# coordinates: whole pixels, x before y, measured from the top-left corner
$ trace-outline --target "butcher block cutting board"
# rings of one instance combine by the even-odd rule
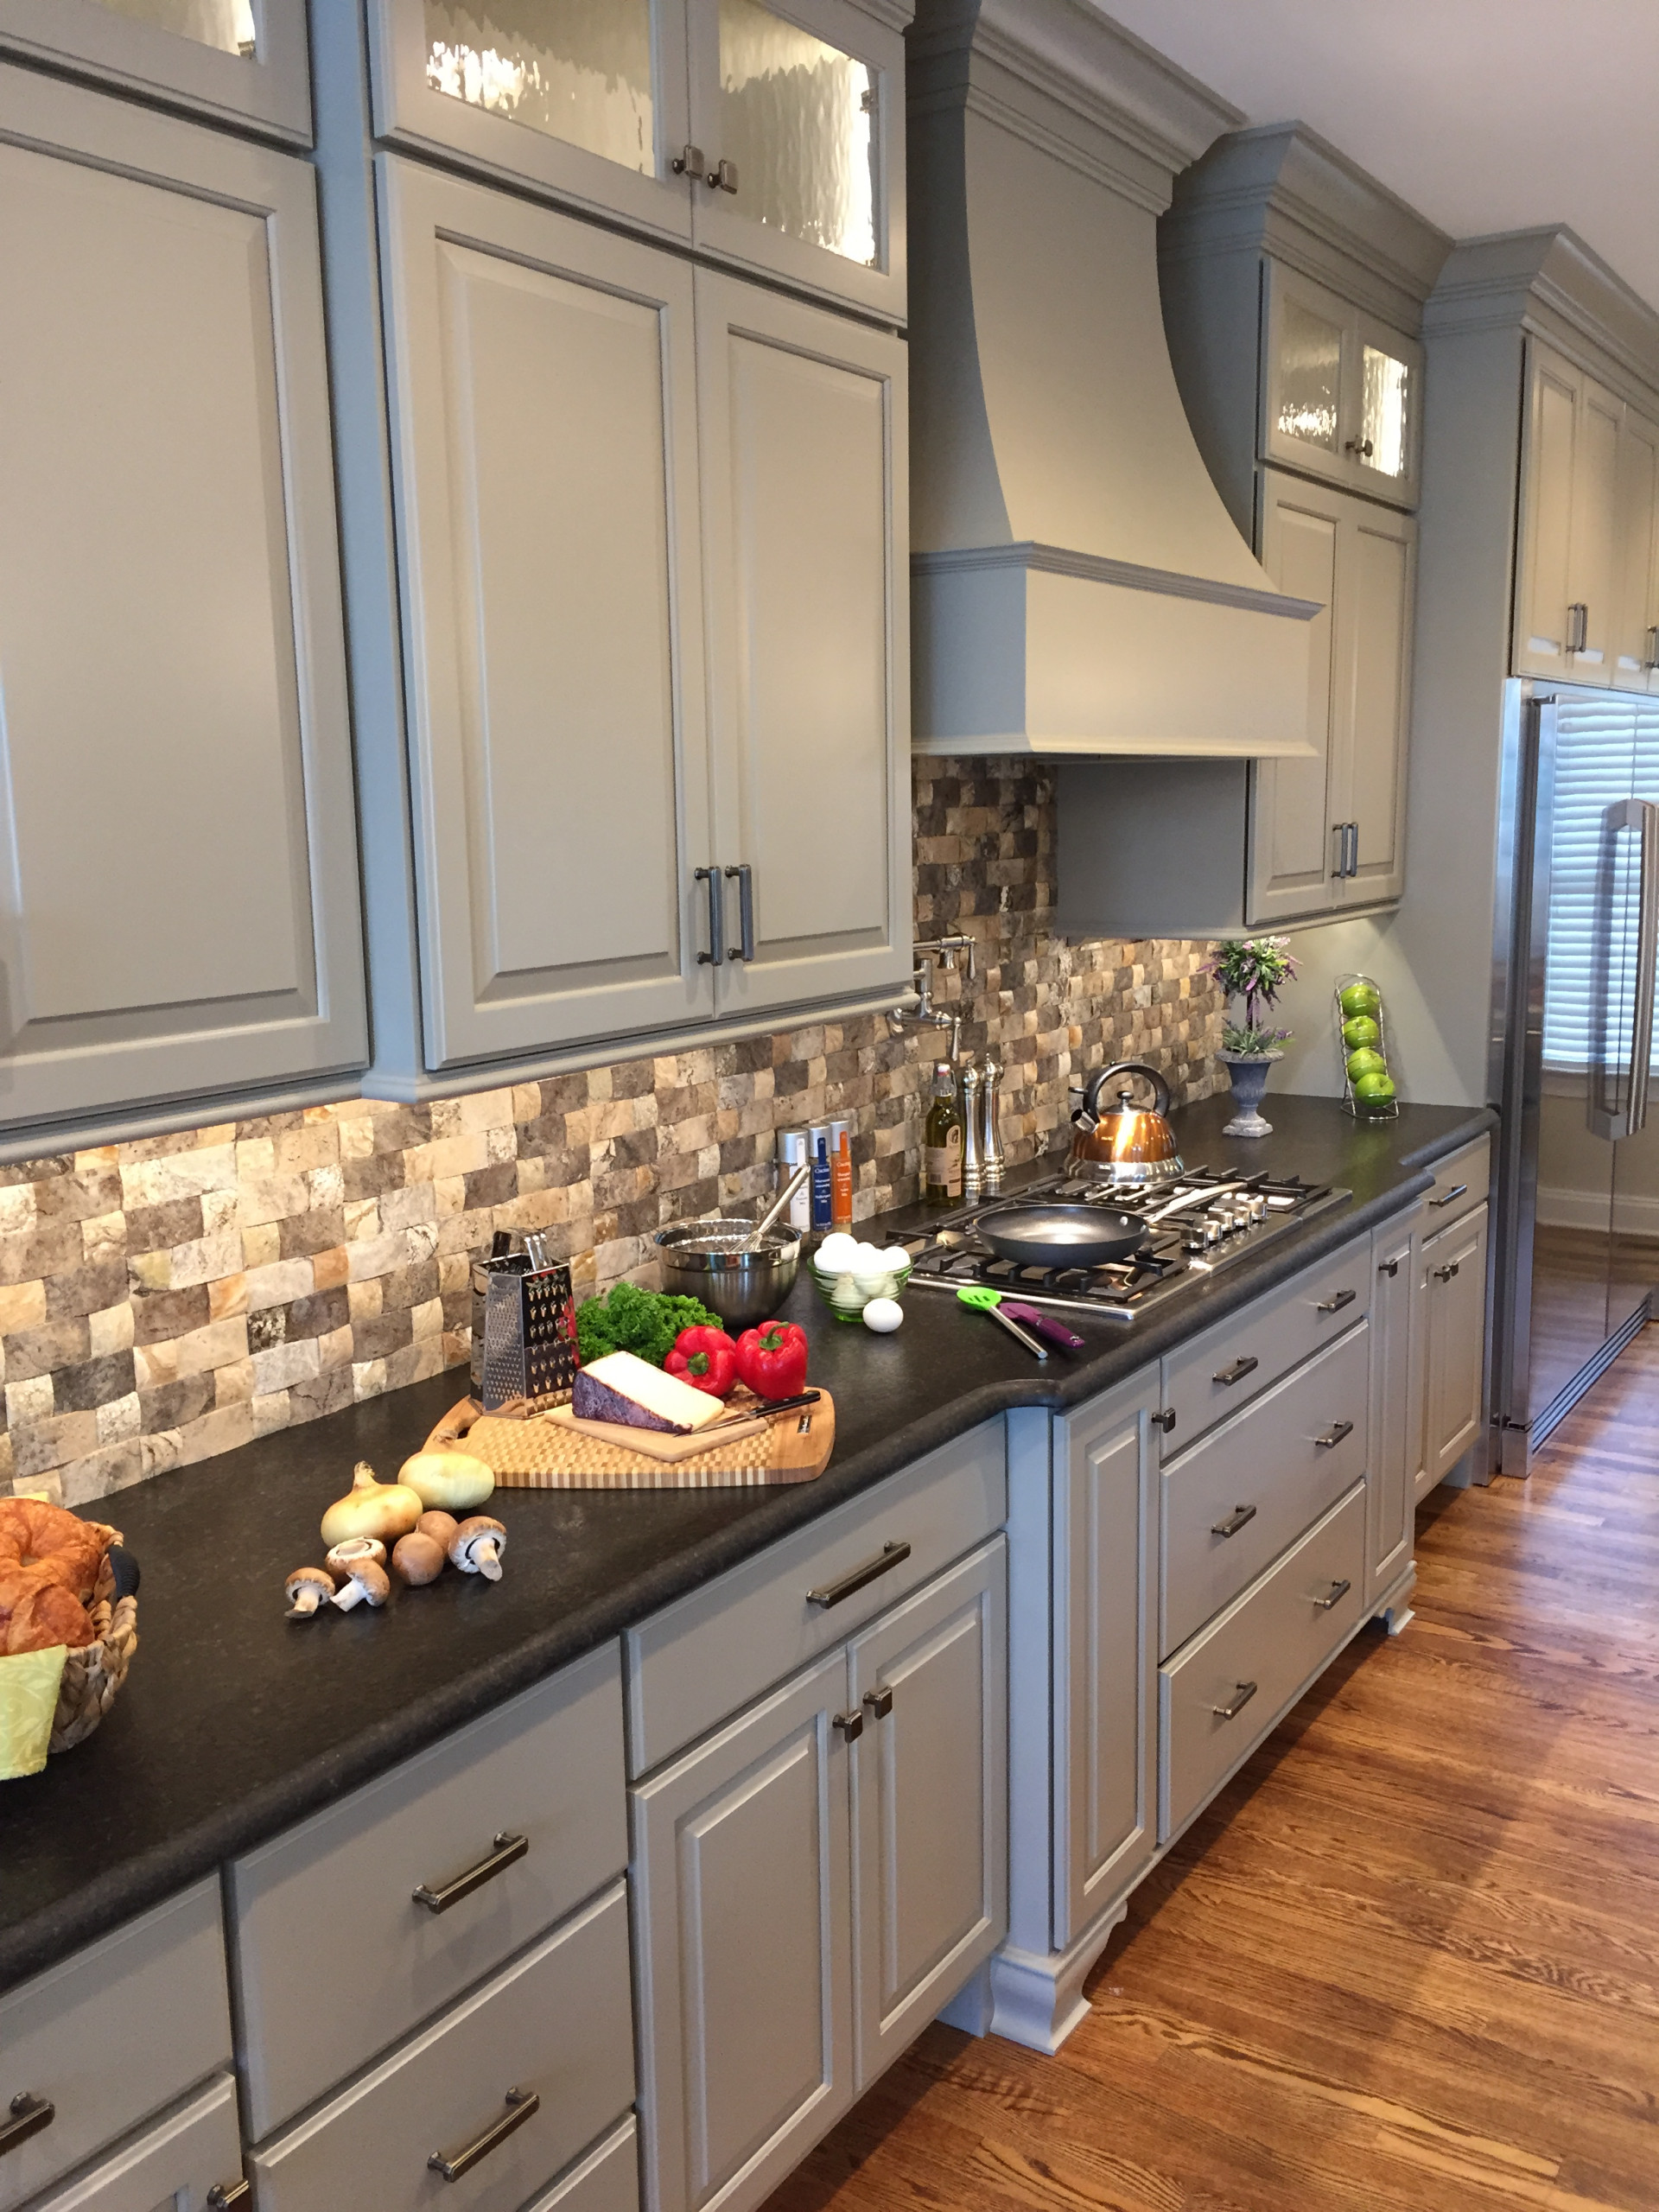
[[[815,1404],[767,1419],[760,1414],[760,1402],[740,1389],[727,1403],[734,1418],[714,1438],[652,1433],[649,1447],[641,1446],[637,1434],[616,1425],[575,1421],[567,1406],[522,1419],[480,1413],[472,1400],[463,1401],[441,1421],[428,1441],[429,1449],[460,1444],[491,1467],[501,1488],[625,1490],[697,1489],[803,1483],[822,1474],[835,1446],[835,1408],[830,1392],[823,1391]]]

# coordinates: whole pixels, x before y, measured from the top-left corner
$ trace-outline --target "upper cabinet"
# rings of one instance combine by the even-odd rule
[[[375,45],[375,127],[392,142],[458,157],[489,175],[534,188],[898,322],[905,313],[903,28],[910,10],[896,0],[623,0],[575,10],[556,0],[370,0]]]
[[[892,335],[692,265],[677,255],[392,156],[380,158],[397,505],[413,778],[426,1069],[550,1054],[764,1010],[888,991],[909,976],[905,625],[905,347]]]
[[[1408,509],[1418,503],[1423,353],[1418,342],[1276,260],[1265,262],[1260,458]]]
[[[1528,347],[1513,664],[1516,674],[1646,691],[1656,684],[1659,634],[1656,634],[1656,464],[1659,430],[1649,418],[1566,356],[1534,337]]]
[[[68,1129],[109,1128],[181,1099],[348,1092],[367,1055],[356,840],[313,171],[296,157],[29,71],[0,67],[0,274],[9,321],[0,383],[0,849],[6,856],[0,893],[0,1102],[9,1151],[59,1149]]]
[[[296,143],[309,143],[311,122],[304,0],[0,0],[0,53],[70,70],[130,94],[160,97],[221,124],[241,124]]]

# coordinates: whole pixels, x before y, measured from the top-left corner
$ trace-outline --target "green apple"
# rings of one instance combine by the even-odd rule
[[[1375,986],[1367,982],[1357,982],[1345,987],[1339,994],[1339,1006],[1344,1016],[1376,1014],[1382,1006],[1380,994]]]
[[[1354,1085],[1356,1098],[1369,1104],[1386,1103],[1395,1096],[1395,1085],[1385,1071],[1368,1072],[1358,1077]]]
[[[1386,1079],[1388,1071],[1386,1060],[1381,1053],[1370,1046],[1363,1046],[1350,1054],[1346,1062],[1346,1071],[1357,1091],[1362,1080],[1381,1077]]]
[[[1370,1015],[1357,1015],[1344,1022],[1341,1033],[1344,1046],[1350,1050],[1379,1044],[1382,1033],[1378,1022]]]

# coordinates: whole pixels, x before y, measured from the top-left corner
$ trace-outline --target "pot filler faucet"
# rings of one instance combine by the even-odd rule
[[[959,1009],[955,1014],[934,1007],[931,995],[933,972],[927,956],[937,956],[940,970],[954,970],[957,952],[967,952],[965,979],[970,984],[977,980],[976,945],[971,935],[957,934],[914,944],[912,952],[917,957],[913,974],[918,1002],[914,1007],[901,1005],[890,1009],[887,1015],[890,1033],[898,1038],[928,1028],[948,1029],[950,1034],[950,1058],[953,1066],[958,1058],[962,1016]]]

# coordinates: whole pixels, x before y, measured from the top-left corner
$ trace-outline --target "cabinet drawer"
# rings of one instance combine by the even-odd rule
[[[25,2094],[52,2104],[55,2113],[47,2126],[0,2158],[0,2212],[16,2206],[232,2061],[232,2037],[217,1883],[208,1880],[101,1940],[0,1999],[0,2114]]]
[[[211,2190],[232,2189],[243,2177],[242,2157],[233,2080],[226,2074],[124,2148],[36,2208],[35,2212],[209,2212]]]
[[[1207,1802],[1344,1641],[1363,1614],[1364,1491],[1357,1485],[1267,1574],[1160,1673],[1161,1762],[1159,1837],[1164,1844]]]
[[[1161,1474],[1163,1586],[1160,1652],[1166,1657],[1230,1601],[1365,1472],[1369,1411],[1370,1328],[1364,1323],[1287,1377],[1246,1411],[1201,1442]]]
[[[629,1772],[639,1777],[854,1631],[1002,1526],[1007,1512],[1006,1427],[1000,1417],[957,1440],[650,1618],[627,1635]],[[880,1571],[842,1597],[836,1586],[878,1565]],[[816,1604],[809,1594],[820,1592],[833,1601]],[[888,1547],[909,1548],[896,1558]]]
[[[634,2089],[626,1887],[621,1882],[308,2119],[249,2158],[259,2212],[338,2212],[349,2205],[397,2212],[440,2201],[461,2212],[518,2212],[632,2102]],[[453,2160],[512,2113],[509,2090],[539,2098],[539,2107],[450,2186],[428,2163],[434,2154]],[[320,2012],[353,1968],[372,1978],[376,1957],[351,1939],[349,1918],[331,1921],[330,1972],[314,1999]]]
[[[1370,1236],[1357,1241],[1168,1356],[1163,1363],[1163,1406],[1176,1416],[1165,1433],[1161,1457],[1171,1459],[1208,1428],[1266,1389],[1301,1359],[1347,1331],[1368,1312],[1370,1285]]]
[[[245,2106],[251,2139],[257,2141],[433,2014],[624,1869],[627,1853],[619,1647],[610,1644],[231,1866],[232,1937],[246,2045]],[[440,1891],[497,1855],[496,1838],[526,1838],[527,1850],[440,1912],[415,1899],[416,1890]],[[314,1965],[320,1943],[333,1961],[321,2002]],[[340,1942],[366,1963],[362,1974],[339,1971]]]
[[[1491,1138],[1486,1135],[1447,1157],[1435,1167],[1433,1186],[1423,1200],[1425,1232],[1431,1235],[1470,1211],[1488,1198],[1491,1170]]]
[[[531,2206],[525,2212],[638,2212],[639,2200],[638,2127],[632,2113]]]

